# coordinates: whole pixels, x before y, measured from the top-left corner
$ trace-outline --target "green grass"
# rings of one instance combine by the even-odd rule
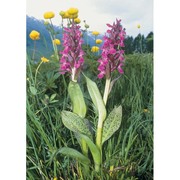
[[[103,146],[103,172],[100,178],[91,166],[91,174],[84,174],[80,165],[75,159],[60,155],[54,156],[55,152],[62,147],[70,147],[80,150],[79,146],[74,134],[64,127],[61,118],[61,111],[64,109],[71,109],[70,101],[67,92],[67,85],[69,82],[69,78],[66,74],[65,76],[59,74],[58,62],[52,59],[50,63],[42,64],[37,74],[36,85],[34,78],[38,64],[33,63],[29,56],[27,56],[27,127],[27,180],[37,179],[48,180],[55,178],[67,180],[84,179],[136,180],[134,179],[149,180],[153,179],[153,54],[135,54],[133,55],[127,55],[124,68],[124,73],[116,82],[113,87],[107,103],[107,109],[109,113],[115,106],[122,105],[123,113],[122,123],[120,128]],[[85,71],[86,75],[96,82],[102,94],[103,93],[105,80],[98,80],[96,76],[96,62],[91,57],[87,57]],[[83,77],[81,75],[81,85],[85,98],[87,104],[89,108],[89,118],[92,124],[96,124],[96,115],[89,98]],[[144,109],[148,109],[148,112],[144,112]],[[90,72],[86,71],[90,68]],[[119,75],[114,73],[114,76]]]

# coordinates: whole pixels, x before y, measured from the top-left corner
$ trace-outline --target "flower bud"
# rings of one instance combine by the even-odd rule
[[[89,25],[85,24],[85,27],[86,29],[89,28]]]
[[[63,17],[65,14],[65,12],[64,11],[60,11],[59,14],[59,15]]]

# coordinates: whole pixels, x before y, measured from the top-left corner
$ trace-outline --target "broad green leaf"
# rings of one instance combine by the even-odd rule
[[[61,154],[66,155],[73,158],[77,159],[80,163],[87,165],[91,164],[90,163],[90,160],[88,158],[78,151],[72,148],[64,147],[62,148],[56,152],[56,155],[60,153]]]
[[[30,85],[30,90],[33,95],[36,95],[37,93],[37,89],[35,87],[31,86]]]
[[[119,129],[121,123],[122,117],[122,106],[118,106],[120,107],[115,107],[110,113],[106,120],[105,119],[103,127],[102,140],[102,144],[112,136],[115,132],[116,131]]]
[[[84,119],[79,116],[76,114],[69,111],[67,111],[63,110],[61,114],[62,117],[62,121],[65,126],[70,130],[74,132],[85,134],[89,137],[92,137],[92,135],[87,125],[87,124]]]
[[[87,108],[86,110],[86,105],[84,99],[83,94],[78,83],[76,82],[70,81],[68,88],[68,92],[71,100],[73,111],[73,112],[77,114],[81,117],[84,118],[86,114]]]
[[[95,106],[98,109],[99,117],[103,122],[106,117],[106,109],[101,95],[97,86],[95,82],[91,80],[87,77],[85,76],[87,84],[88,91]]]
[[[53,99],[54,101],[54,97],[55,98],[57,94],[52,94],[50,98],[51,103],[52,101]]]
[[[95,165],[100,165],[101,163],[101,155],[99,150],[96,145],[92,142],[90,138],[85,135],[81,134],[78,135],[81,137],[84,141],[85,139],[85,141],[87,144],[90,150],[93,157],[93,158]]]

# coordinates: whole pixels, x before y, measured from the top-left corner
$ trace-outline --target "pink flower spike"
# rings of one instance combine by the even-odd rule
[[[64,28],[63,40],[63,44],[64,48],[60,53],[62,56],[60,60],[60,72],[61,74],[70,73],[72,80],[73,81],[77,81],[78,76],[81,71],[84,61],[84,53],[82,49],[82,45],[83,41],[81,35],[80,26],[76,25],[73,21],[71,25],[71,26],[67,28]]]
[[[98,73],[98,78],[103,78],[106,74],[106,78],[110,78],[111,74],[114,70],[119,70],[117,71],[121,74],[123,73],[123,69],[120,67],[123,66],[124,58],[124,50],[122,49],[124,46],[124,41],[126,33],[121,24],[121,20],[116,19],[116,22],[113,23],[113,25],[107,24],[107,25],[110,29],[107,30],[105,36],[103,37],[104,41],[104,43],[102,47],[102,53],[101,58],[97,61],[99,62],[98,71],[100,71],[99,75]]]

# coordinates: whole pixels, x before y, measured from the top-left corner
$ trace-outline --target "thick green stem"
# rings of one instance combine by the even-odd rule
[[[96,139],[96,145],[98,148],[100,152],[100,164],[95,164],[95,169],[98,173],[100,170],[100,165],[102,162],[102,134],[103,120],[104,119],[100,118],[99,117],[97,130]]]
[[[110,86],[111,80],[111,78],[106,78],[106,82],[105,87],[103,99],[105,105],[106,105],[109,93]]]
[[[96,144],[98,148],[100,151],[100,165],[102,162],[102,137],[103,123],[104,119],[100,116],[99,116],[97,129],[96,140]],[[109,65],[108,67],[106,77],[106,81],[104,93],[103,100],[105,105],[106,105],[109,93],[110,86],[111,80],[110,76]],[[100,166],[99,168],[97,164],[95,167],[99,173],[100,168]]]

